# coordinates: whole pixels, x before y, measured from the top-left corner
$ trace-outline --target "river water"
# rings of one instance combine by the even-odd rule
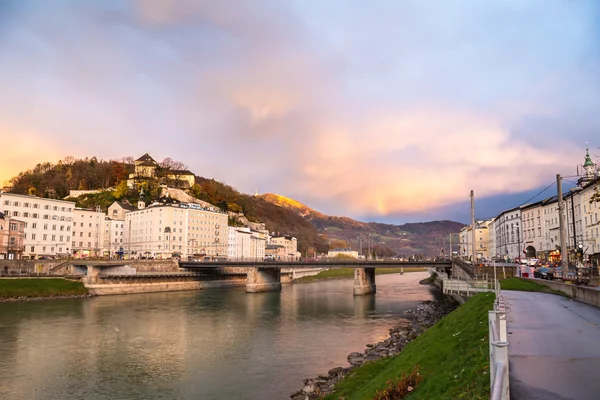
[[[377,276],[377,295],[353,297],[352,292],[353,280],[339,280],[283,286],[282,292],[246,294],[243,288],[112,296],[18,303],[0,303],[0,399],[114,400],[119,399],[284,399],[301,387],[303,378],[318,376],[337,366],[348,366],[346,358],[351,351],[364,351],[366,344],[384,340],[395,320],[422,301],[439,296],[434,288],[418,284],[428,273],[412,273]]]

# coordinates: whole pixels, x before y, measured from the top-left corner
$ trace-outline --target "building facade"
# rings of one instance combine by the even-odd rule
[[[73,233],[71,246],[73,257],[77,258],[100,257],[104,257],[108,256],[108,247],[105,238],[107,236],[105,224],[106,216],[99,208],[95,209],[89,209],[75,208],[73,212]]]
[[[25,222],[9,217],[5,217],[3,213],[0,213],[0,259],[12,260],[13,259],[21,259],[24,250]]]
[[[27,259],[68,257],[71,253],[73,214],[75,207],[75,202],[43,198],[32,196],[1,192],[0,197],[0,210],[5,216],[23,221],[24,225],[24,233],[22,257]]]

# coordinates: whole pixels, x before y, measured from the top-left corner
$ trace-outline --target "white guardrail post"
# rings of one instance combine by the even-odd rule
[[[498,280],[494,281],[494,289],[496,296],[494,304],[494,310],[488,312],[489,334],[490,368],[490,400],[510,400],[509,379],[508,344],[507,337],[506,312],[504,299],[501,292]]]

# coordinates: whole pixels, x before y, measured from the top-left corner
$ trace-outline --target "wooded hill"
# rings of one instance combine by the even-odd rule
[[[195,176],[195,183],[188,191],[191,196],[212,204],[224,210],[244,214],[249,221],[265,223],[265,227],[271,232],[292,235],[298,239],[299,249],[303,254],[316,252],[325,253],[329,248],[352,247],[357,250],[359,241],[364,255],[369,247],[372,253],[379,256],[408,255],[436,256],[444,246],[444,239],[451,233],[459,232],[463,224],[451,221],[437,221],[399,225],[361,222],[345,217],[328,216],[312,209],[294,200],[273,194],[254,196],[241,193],[230,186],[212,179]],[[33,169],[23,172],[10,180],[10,192],[35,195],[48,198],[63,199],[68,196],[70,190],[100,190],[99,193],[83,195],[73,200],[78,207],[89,208],[100,206],[104,211],[116,200],[137,204],[140,191],[127,188],[126,180],[134,168],[134,160],[131,156],[120,160],[103,161],[94,157],[78,160],[68,157],[55,164],[47,163],[39,164]],[[143,188],[147,200],[156,199],[161,193],[160,185],[173,167],[179,168],[185,164],[168,158],[161,162],[157,177],[145,180],[138,189]]]

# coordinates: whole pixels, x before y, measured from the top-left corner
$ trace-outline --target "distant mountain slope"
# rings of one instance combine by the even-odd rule
[[[448,240],[448,235],[452,233],[458,233],[464,224],[448,220],[417,223],[408,223],[401,225],[362,222],[346,217],[327,216],[295,200],[276,194],[268,193],[260,196],[264,200],[280,207],[292,210],[315,226],[321,233],[326,234],[327,238],[341,240],[357,249],[359,241],[366,247],[371,245],[389,249],[398,254],[422,254],[428,256],[433,256],[439,254],[441,249],[445,250],[449,247],[443,243]]]

